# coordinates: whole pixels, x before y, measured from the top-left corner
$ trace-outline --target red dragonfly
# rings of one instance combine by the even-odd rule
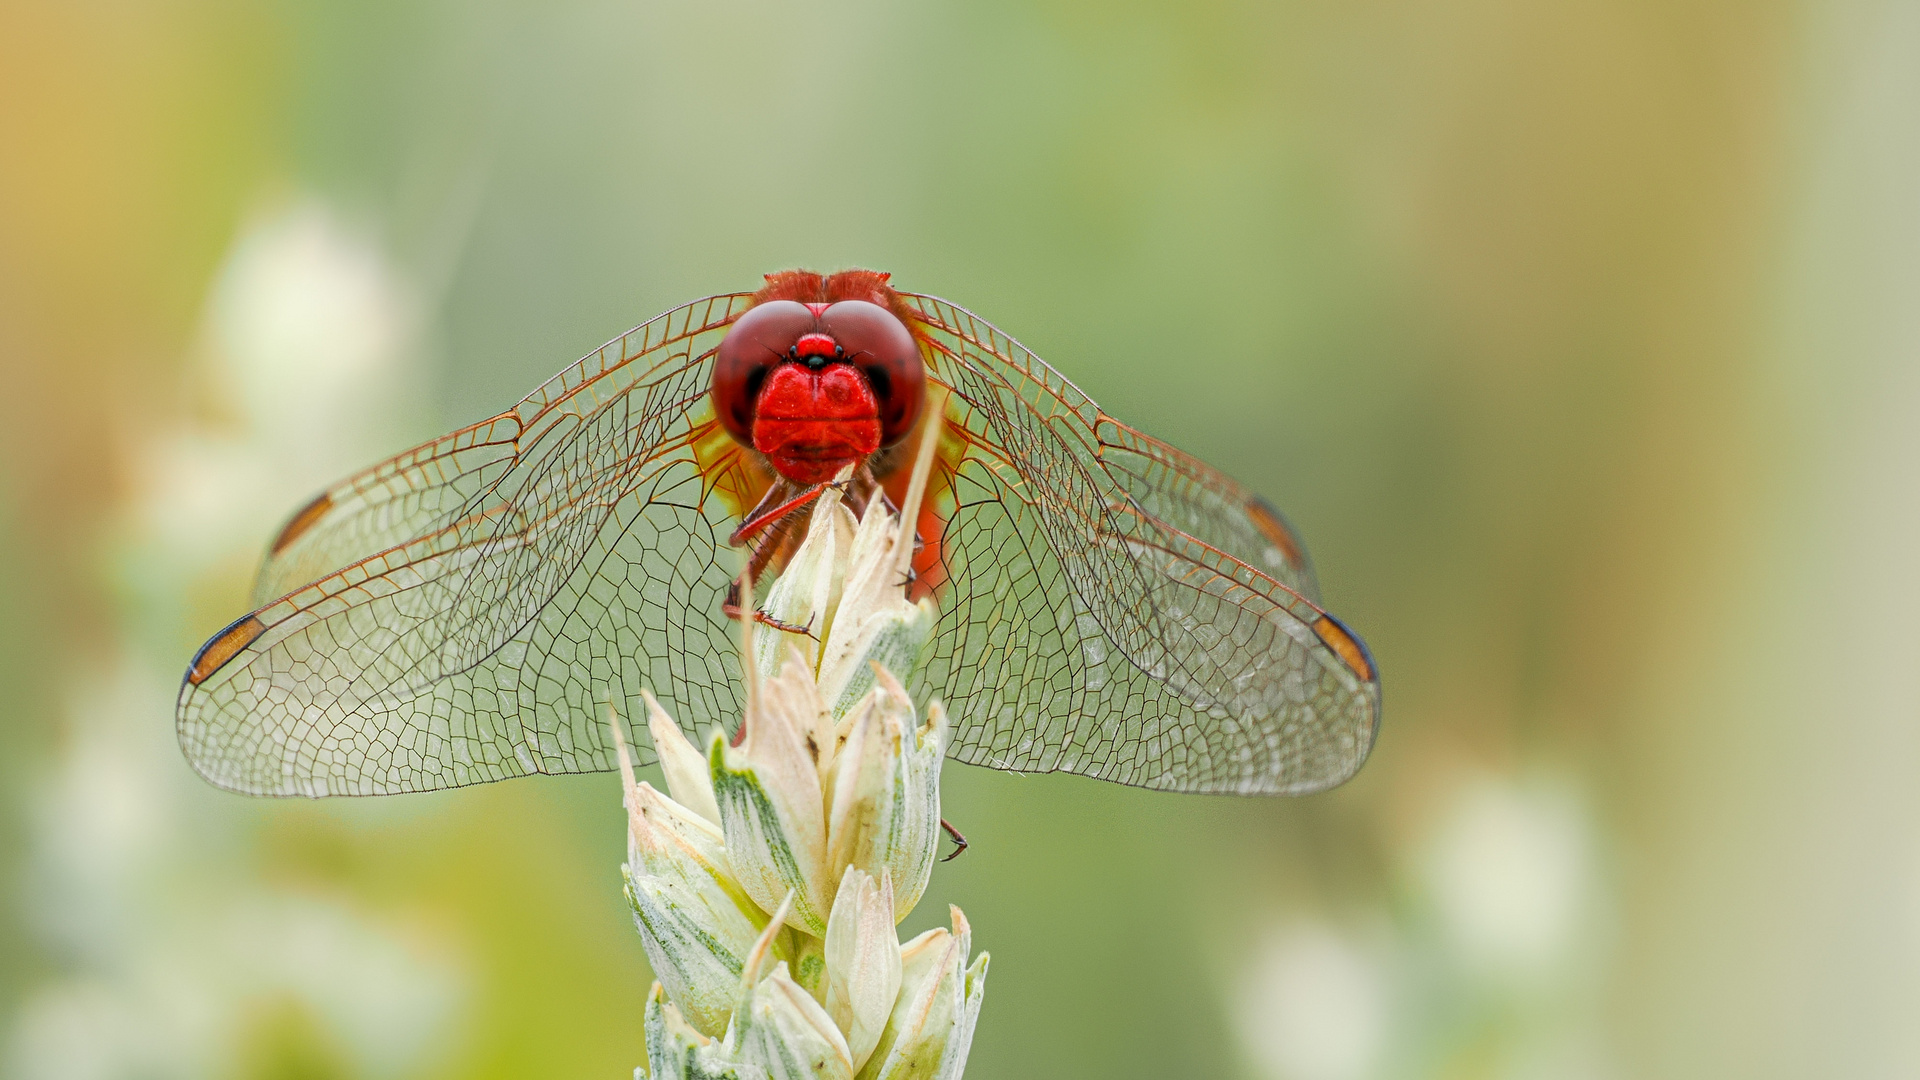
[[[609,702],[637,716],[644,686],[700,731],[738,720],[733,544],[750,544],[755,571],[777,574],[809,498],[850,464],[849,501],[900,500],[932,410],[944,414],[918,528],[911,589],[938,599],[939,615],[915,693],[944,700],[952,719],[951,758],[1014,772],[1064,771],[1144,787],[1195,792],[1302,794],[1341,784],[1359,769],[1375,739],[1382,705],[1376,668],[1361,639],[1321,607],[1303,544],[1269,503],[1205,464],[1112,419],[1060,374],[995,327],[945,300],[894,290],[886,274],[854,270],[827,276],[801,271],[769,275],[763,290],[698,299],[641,325],[556,375],[512,409],[392,458],[334,485],[293,515],[269,548],[250,613],[212,637],[191,661],[177,705],[178,739],[194,768],[219,787],[262,796],[364,795],[440,789],[538,773],[580,773],[616,767],[604,713]]]

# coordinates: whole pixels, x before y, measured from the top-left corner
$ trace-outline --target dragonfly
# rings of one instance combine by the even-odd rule
[[[1379,674],[1363,639],[1323,607],[1301,538],[1272,504],[1212,467],[1122,423],[1010,336],[955,303],[894,288],[888,273],[771,273],[760,290],[697,299],[646,322],[561,371],[513,407],[336,482],[293,514],[270,544],[248,613],[214,635],[190,661],[177,702],[177,736],[191,766],[217,787],[259,796],[381,795],[617,767],[606,708],[639,714],[644,688],[671,702],[696,731],[737,727],[742,690],[735,619],[762,617],[735,586],[742,559],[763,579],[777,576],[824,484],[839,482],[856,508],[878,497],[897,507],[919,454],[932,454],[908,579],[911,598],[934,597],[938,619],[910,691],[946,703],[952,760],[1020,773],[1062,772],[1177,792],[1304,795],[1352,778],[1372,750],[1382,713]],[[641,729],[638,760],[653,760]]]

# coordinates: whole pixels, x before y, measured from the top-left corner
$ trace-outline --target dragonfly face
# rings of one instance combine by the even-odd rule
[[[1017,772],[1063,771],[1166,790],[1296,795],[1340,784],[1358,769],[1372,747],[1381,709],[1377,669],[1360,638],[1321,607],[1303,543],[1270,504],[1214,469],[1110,417],[1064,377],[992,325],[943,299],[893,290],[885,273],[774,273],[759,292],[710,297],[666,312],[564,370],[512,409],[378,464],[327,489],[293,516],[269,550],[250,612],[208,641],[189,666],[178,704],[178,735],[191,764],[215,785],[255,794],[316,796],[430,790],[530,774],[612,769],[605,708],[638,715],[643,687],[670,701],[695,730],[738,723],[739,673],[726,602],[738,564],[727,543],[755,535],[757,569],[780,570],[780,518],[851,463],[857,471],[848,499],[900,496],[930,407],[942,412],[912,570],[916,594],[933,593],[940,611],[914,693],[947,703],[954,759]]]
[[[780,475],[801,484],[822,483],[881,448],[895,445],[911,430],[925,398],[925,365],[917,342],[903,320],[888,309],[890,291],[870,273],[856,272],[825,278],[795,272],[773,276],[753,307],[736,321],[721,342],[714,364],[713,408],[730,436],[762,454]]]

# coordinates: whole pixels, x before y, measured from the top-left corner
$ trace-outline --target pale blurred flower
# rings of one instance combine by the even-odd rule
[[[179,762],[170,709],[178,684],[176,618],[200,605],[189,593],[215,572],[249,563],[290,496],[389,446],[393,415],[405,408],[406,350],[416,327],[409,291],[377,244],[347,228],[319,201],[303,198],[247,222],[224,261],[208,300],[200,363],[220,397],[213,415],[181,417],[156,408],[128,450],[129,492],[112,549],[130,615],[116,637],[96,643],[101,668],[74,672],[63,754],[44,782],[25,792],[31,829],[21,897],[28,921],[51,946],[60,970],[27,988],[4,1030],[0,1074],[27,1080],[113,1080],[136,1077],[187,1080],[240,1074],[243,1048],[276,1008],[309,1022],[349,1074],[377,1079],[433,1071],[449,1048],[465,995],[464,964],[444,945],[338,899],[263,887],[234,844],[235,804],[207,802],[205,786]]]
[[[463,1002],[462,967],[443,948],[328,897],[269,892],[217,858],[218,832],[185,817],[180,789],[200,782],[176,768],[165,711],[171,676],[123,663],[91,677],[72,707],[70,752],[30,801],[29,917],[68,959],[68,970],[29,991],[4,1035],[0,1074],[27,1080],[82,1080],[142,1077],[192,1079],[234,1073],[234,1057],[260,1018],[261,1003],[278,1003],[310,1019],[359,1077],[403,1076],[435,1062]]]
[[[273,459],[251,440],[219,436],[194,427],[153,436],[133,462],[133,525],[145,541],[139,552],[151,565],[150,576],[164,578],[199,574],[233,565],[256,554],[259,534],[270,527],[284,497],[275,484]]]
[[[1239,1039],[1263,1075],[1279,1080],[1353,1080],[1372,1075],[1387,1046],[1390,992],[1384,965],[1360,944],[1324,925],[1301,923],[1274,931],[1258,942],[1242,980],[1235,1008]]]
[[[139,741],[127,739],[112,719],[149,712],[141,696],[153,692],[155,685],[129,666],[119,665],[81,677],[68,708],[69,751],[38,784],[28,800],[29,844],[27,916],[69,955],[108,962],[127,950],[142,947],[140,921],[147,884],[168,870],[165,860],[173,793]]]
[[[1587,897],[1594,883],[1590,829],[1580,803],[1565,787],[1541,780],[1523,784],[1480,776],[1461,784],[1416,858],[1420,879],[1454,946],[1466,962],[1489,973],[1513,977],[1543,977],[1576,946]]]
[[[396,357],[416,331],[412,299],[376,243],[348,227],[326,204],[310,199],[294,201],[258,218],[243,233],[215,281],[210,314],[217,361],[254,431],[269,435],[315,435],[324,438],[371,407],[383,407],[382,395],[392,389]]]
[[[127,462],[134,475],[132,516],[153,575],[199,574],[211,568],[252,562],[262,534],[270,533],[291,497],[331,482],[372,453],[392,450],[393,433],[408,413],[414,367],[406,362],[418,344],[421,317],[413,291],[379,246],[318,199],[306,197],[276,204],[245,223],[214,279],[202,330],[203,381],[213,389],[220,419],[141,432],[142,442]]]

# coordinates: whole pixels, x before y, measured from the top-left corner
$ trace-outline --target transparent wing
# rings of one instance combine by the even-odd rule
[[[645,324],[565,370],[509,412],[408,452],[337,485],[294,516],[276,540],[261,574],[258,609],[207,642],[188,673],[178,705],[179,740],[194,767],[219,787],[265,795],[371,794],[444,788],[526,774],[593,771],[612,767],[603,711],[610,700],[635,715],[643,685],[682,704],[690,721],[718,720],[735,697],[729,627],[719,611],[731,559],[720,554],[736,510],[713,496],[715,468],[697,452],[712,426],[707,398],[712,350],[748,299],[743,294],[697,301]]]
[[[924,685],[947,702],[956,727],[952,757],[1014,771],[1066,771],[1134,785],[1183,791],[1299,794],[1337,785],[1357,771],[1373,744],[1381,707],[1378,677],[1361,640],[1313,602],[1312,575],[1299,542],[1269,506],[1204,464],[1119,424],[1046,364],[985,321],[934,297],[912,297],[935,346],[932,377],[952,390],[947,413],[966,448],[943,463],[942,604]]]
[[[558,375],[513,410],[394,458],[330,489],[294,516],[269,550],[255,611],[209,640],[188,671],[177,713],[181,744],[198,771],[223,788],[270,795],[374,794],[450,787],[526,774],[592,771],[613,766],[602,711],[609,701],[634,716],[643,686],[661,694],[696,731],[738,716],[732,628],[719,611],[736,560],[721,551],[761,467],[720,435],[706,403],[712,351],[747,296],[704,299],[650,321]],[[1362,644],[1315,605],[1304,551],[1272,509],[1208,467],[1111,420],[1060,376],[993,327],[942,301],[915,296],[934,348],[932,375],[952,389],[937,554],[942,613],[922,683],[946,700],[957,723],[953,757],[1009,770],[1075,772],[1125,783],[1180,790],[1301,793],[1340,783],[1365,759],[1378,719],[1380,689]]]

